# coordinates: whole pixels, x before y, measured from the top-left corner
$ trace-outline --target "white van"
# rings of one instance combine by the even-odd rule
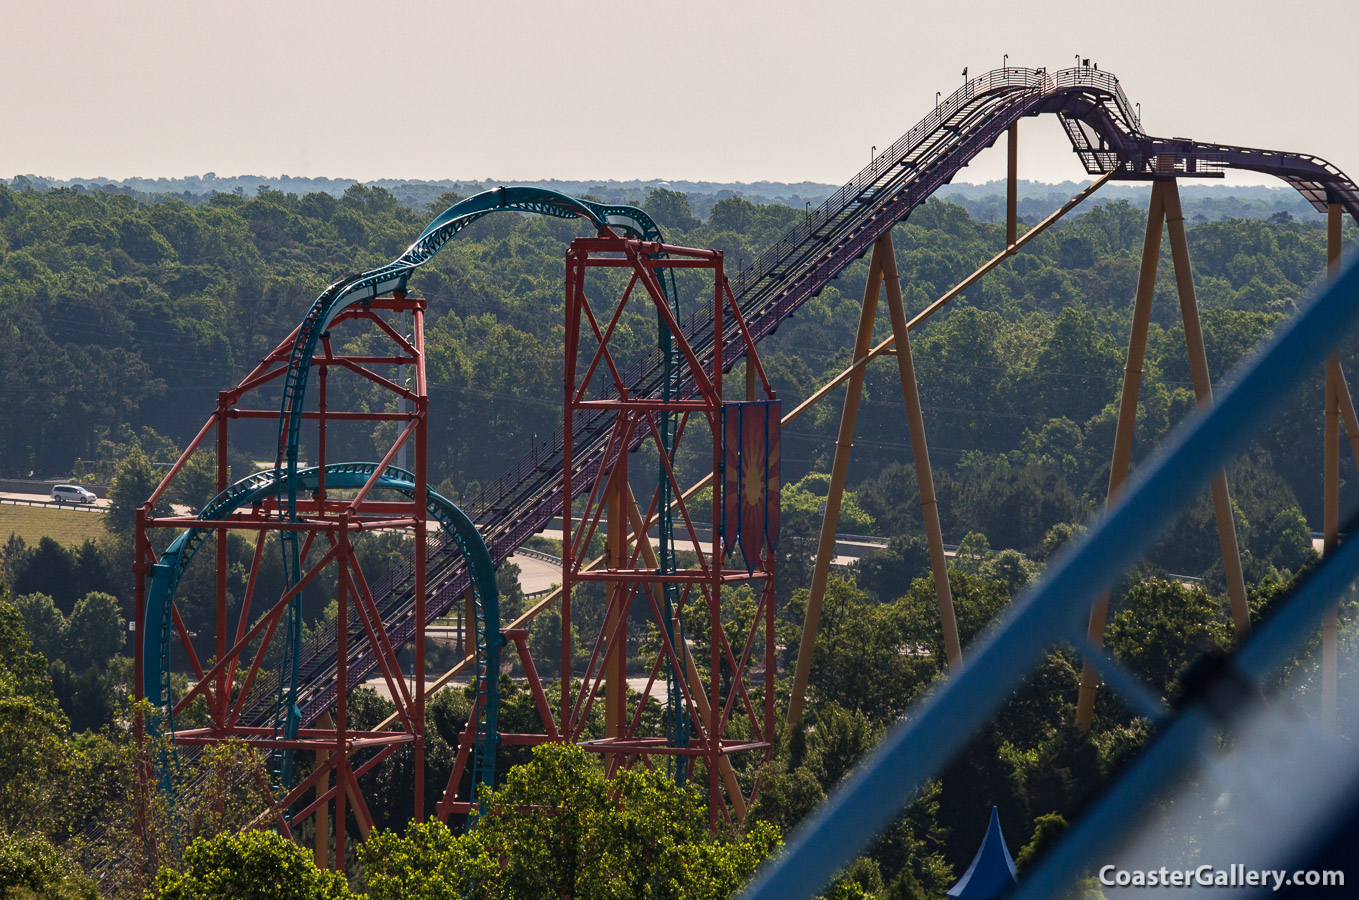
[[[97,498],[95,494],[84,488],[77,485],[59,484],[52,487],[50,496],[52,501],[60,503],[65,502],[87,504],[92,504],[96,502]]]

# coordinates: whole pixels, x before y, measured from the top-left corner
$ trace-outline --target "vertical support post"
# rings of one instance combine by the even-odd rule
[[[1017,240],[1018,153],[1017,149],[1018,131],[1018,122],[1010,124],[1008,131],[1007,192],[1006,249],[1014,246]]]
[[[853,443],[853,438],[876,314],[877,303],[883,278],[882,245],[877,243],[872,254],[854,348],[853,363],[856,367],[849,378],[843,406],[828,492],[805,614],[794,679],[785,726],[791,728],[799,722],[802,714],[830,563],[834,553],[838,516]]]
[[[323,364],[318,367],[317,459],[318,465],[318,484],[315,496],[319,507],[318,514],[323,516],[326,497],[327,437],[328,387],[329,367]],[[313,851],[315,864],[320,868],[329,867],[330,845],[330,803],[326,802],[318,807],[314,815],[315,834]],[[316,797],[321,797],[330,787],[331,775],[327,772],[316,786]],[[317,725],[322,728],[334,727],[334,720],[327,710],[318,720]],[[320,766],[331,754],[318,750],[315,755],[315,765]],[[260,544],[264,544],[264,534],[256,537]],[[258,554],[254,569],[258,568]]]
[[[889,230],[879,241],[883,245],[882,264],[890,317],[896,341],[896,356],[905,405],[920,499],[948,666],[954,672],[962,665],[962,656],[951,591],[925,430],[899,279],[891,234]]]
[[[625,599],[629,592],[626,583],[614,583],[611,587],[604,632],[607,655],[605,659],[605,737],[610,738],[623,738],[626,726],[626,624],[621,621],[627,614]],[[625,543],[627,524],[622,508],[621,484],[626,484],[626,478],[619,478],[620,484],[608,489],[606,502],[605,568],[621,568],[627,558]],[[610,754],[605,759],[606,767],[611,770],[615,764],[622,761],[621,757]],[[626,458],[620,451],[618,464],[622,465]]]
[[[319,805],[314,814],[315,831],[313,845],[313,856],[315,865],[322,869],[328,868],[329,862],[330,821],[329,802]],[[315,788],[316,798],[322,797],[330,788],[330,775],[327,771],[318,781]],[[319,749],[314,753],[314,765],[318,769],[325,765],[330,756],[330,751]],[[319,717],[315,727],[323,729],[334,727],[334,721],[328,711]]]
[[[1344,384],[1338,351],[1328,357],[1325,382],[1324,459],[1323,484],[1324,488],[1323,555],[1330,555],[1338,541],[1339,499],[1339,444],[1340,392],[1349,390]],[[1338,612],[1333,606],[1323,619],[1321,663],[1321,682],[1322,721],[1325,728],[1334,734],[1337,724],[1338,690]],[[1327,276],[1334,276],[1339,266],[1342,241],[1342,209],[1339,203],[1329,202],[1327,209]]]
[[[1173,178],[1165,182],[1164,195],[1165,215],[1193,382],[1199,409],[1205,409],[1213,404],[1212,388],[1207,363],[1177,183]],[[1211,493],[1215,509],[1230,604],[1237,637],[1242,638],[1250,632],[1250,621],[1239,549],[1225,472],[1222,468],[1212,480]]]
[[[347,669],[348,605],[349,566],[351,562],[350,519],[347,513],[340,517],[340,550],[336,557],[338,581],[337,590],[337,628],[336,713],[335,752],[339,754],[340,766],[336,771],[337,783],[344,778],[343,763],[346,750],[348,675]],[[338,790],[335,797],[334,842],[335,870],[345,872],[346,791]]]
[[[755,364],[747,353],[745,365],[745,400],[749,402],[755,401],[757,397],[757,391],[758,379]]]
[[[712,581],[709,587],[710,637],[710,661],[709,678],[710,706],[706,728],[708,740],[707,768],[709,785],[709,828],[715,828],[719,821],[718,809],[723,808],[718,765],[722,758],[723,706],[721,696],[721,643],[723,639],[721,608],[722,571],[724,558],[722,542],[714,525],[721,520],[723,501],[720,487],[715,485],[712,492],[710,546]],[[712,370],[712,380],[719,408],[722,397],[724,315],[722,272],[719,268],[714,284],[714,318]],[[724,463],[720,409],[710,414],[709,422],[712,433],[712,472],[718,473]],[[740,678],[742,673],[733,671],[733,679]]]
[[[215,659],[219,661],[225,658],[227,651],[227,598],[226,578],[228,566],[228,530],[221,526],[216,533],[216,561],[215,584],[216,624]],[[228,486],[228,392],[219,392],[216,414],[216,472],[217,491],[220,495]],[[215,727],[219,734],[225,731],[231,692],[227,682],[227,671],[224,667],[218,677],[215,689]]]
[[[148,571],[149,542],[146,533],[146,521],[149,511],[146,505],[137,508],[135,515],[133,572],[134,584],[134,618],[133,663],[134,701],[145,700],[144,657],[144,639],[146,624],[146,578]],[[134,833],[140,840],[144,849],[152,845],[146,813],[149,807],[149,793],[152,789],[151,774],[147,763],[146,724],[142,708],[139,702],[134,708],[134,733],[137,755],[137,797]],[[144,862],[148,873],[154,870],[150,865],[155,859],[147,858]]]
[[[566,267],[565,331],[563,393],[562,498],[562,571],[560,611],[561,640],[560,695],[559,727],[563,734],[571,734],[570,705],[570,632],[574,555],[570,550],[573,537],[572,510],[574,497],[573,480],[573,419],[574,395],[576,388],[580,298],[583,291],[584,269],[582,260],[568,249]]]
[[[1151,306],[1154,295],[1164,218],[1163,182],[1155,182],[1152,187],[1137,287],[1108,487],[1106,506],[1112,506],[1120,496],[1128,474]],[[1080,730],[1088,730],[1092,724],[1094,699],[1097,682],[1097,671],[1088,660],[1083,665],[1075,723]],[[1104,590],[1092,606],[1088,630],[1089,642],[1096,647],[1102,647],[1110,594]]]
[[[427,566],[427,514],[428,502],[427,465],[428,399],[425,381],[423,334],[423,309],[417,308],[412,311],[412,336],[416,350],[415,385],[416,400],[413,411],[416,419],[414,458],[415,468],[414,589],[415,593],[414,680],[412,727],[414,731],[413,817],[416,822],[424,821],[425,767],[425,725]]]
[[[777,562],[776,555],[772,551],[769,555],[769,569],[771,576],[764,588],[766,598],[765,611],[765,626],[764,731],[763,737],[770,745],[765,757],[766,761],[772,760],[774,751],[776,666],[775,619],[776,587],[775,575]],[[738,811],[740,821],[744,822],[745,814],[743,799],[738,788],[734,797],[742,801]],[[730,770],[730,761],[724,757],[723,761]]]
[[[149,511],[144,504],[136,510],[135,515],[133,572],[134,580],[134,633],[136,637],[133,643],[134,663],[133,671],[134,685],[134,700],[145,700],[144,664],[144,642],[143,637],[146,625],[146,578],[148,571],[149,542],[146,531],[146,521]],[[144,724],[138,713],[135,729],[138,733],[139,747]]]
[[[399,468],[410,470],[410,446],[408,442],[398,450],[396,463]],[[415,414],[415,407],[404,397],[397,397],[397,407],[399,412],[410,414]],[[395,370],[394,381],[398,384],[404,384],[402,376],[403,368],[398,365]],[[393,297],[399,300],[405,300],[405,292],[394,292]],[[399,312],[393,317],[399,325],[405,316]],[[412,322],[412,338],[414,331],[414,326]]]
[[[322,364],[318,369],[318,416],[317,420],[318,440],[317,452],[318,456],[318,485],[316,494],[319,502],[324,504],[326,493],[325,477],[327,462],[327,422],[328,400],[328,366]]]

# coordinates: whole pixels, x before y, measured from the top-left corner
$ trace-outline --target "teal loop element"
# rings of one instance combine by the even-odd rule
[[[490,552],[470,518],[456,505],[434,491],[427,491],[427,512],[460,549],[468,565],[475,599],[475,627],[479,718],[472,764],[473,803],[479,786],[493,784],[497,726],[498,674],[503,643],[494,566]],[[143,675],[148,699],[154,707],[167,710],[164,722],[173,735],[173,698],[170,682],[169,655],[173,633],[171,609],[181,578],[198,550],[215,529],[206,527],[187,529],[170,544],[153,567],[147,593],[143,639]],[[320,468],[303,468],[286,484],[270,469],[239,480],[212,500],[198,516],[205,521],[220,520],[238,509],[291,493],[316,491],[320,484]],[[325,482],[327,489],[359,489],[379,467],[374,463],[341,463],[325,466]],[[376,486],[414,499],[415,479],[411,472],[389,465],[377,479]],[[301,723],[295,700],[281,712],[293,736]],[[163,772],[161,785],[169,791],[172,781]]]
[[[282,485],[280,517],[288,521],[297,520],[298,450],[306,392],[316,346],[336,317],[354,304],[368,301],[387,293],[404,291],[410,274],[434,256],[455,234],[489,213],[499,211],[540,214],[561,218],[583,218],[596,227],[645,241],[661,241],[662,235],[654,221],[644,211],[628,206],[601,204],[538,188],[500,187],[463,200],[436,216],[403,254],[389,264],[336,281],[318,296],[299,327],[291,352],[282,392],[274,482]],[[275,731],[290,739],[296,736],[301,718],[290,714],[296,708],[300,686],[301,616],[299,603],[294,599],[288,615],[278,700],[273,724]],[[281,532],[285,581],[290,588],[301,578],[300,539],[295,531]],[[285,754],[275,780],[286,787],[291,781],[291,754]],[[661,281],[672,309],[677,312],[672,281]],[[672,356],[674,343],[664,334],[661,349]]]
[[[461,201],[434,218],[402,255],[387,265],[337,281],[318,296],[301,325],[291,353],[282,399],[276,471],[295,476],[302,406],[316,344],[337,315],[354,303],[373,299],[391,291],[405,291],[410,273],[433,257],[454,235],[489,213],[499,211],[542,214],[559,218],[583,218],[599,229],[609,228],[628,237],[657,242],[663,238],[658,227],[646,212],[629,206],[608,205],[572,198],[554,191],[523,187],[501,187]],[[295,492],[290,490],[288,512],[295,515]]]
[[[339,314],[356,303],[366,302],[387,293],[405,291],[410,273],[433,257],[455,234],[484,216],[497,211],[540,214],[560,218],[583,218],[597,229],[644,241],[663,241],[661,230],[647,213],[635,207],[597,203],[538,188],[500,187],[463,200],[436,216],[401,256],[387,265],[337,281],[318,296],[299,327],[290,356],[282,394],[276,462],[273,473],[275,482],[287,486],[280,494],[281,517],[296,520],[298,449],[307,385],[317,343]],[[287,738],[293,738],[301,722],[286,714],[296,706],[301,677],[300,668],[301,617],[299,605],[294,601],[284,648],[285,679],[281,680],[274,727]],[[660,565],[662,573],[674,572],[672,496],[663,460],[658,472],[659,498]],[[675,339],[658,313],[658,345],[666,368],[662,396],[667,401],[678,399],[682,375]],[[667,669],[671,745],[688,746],[689,726],[682,703],[679,682],[685,674],[672,666]],[[281,533],[286,584],[293,586],[301,576],[299,537],[294,530]],[[674,416],[668,411],[661,413],[662,452],[673,462],[675,429]],[[657,277],[672,315],[678,320],[679,309],[672,271],[665,269]],[[664,589],[666,621],[673,621],[679,599],[677,586],[667,583]],[[280,783],[290,782],[290,756],[285,755]],[[672,641],[682,640],[681,633],[670,634]]]

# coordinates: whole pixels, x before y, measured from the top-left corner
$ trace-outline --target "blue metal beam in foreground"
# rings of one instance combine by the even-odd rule
[[[1228,716],[1235,737],[1233,753],[1250,744],[1250,718],[1264,711],[1265,705],[1248,703],[1272,674],[1291,657],[1325,614],[1354,584],[1359,575],[1359,539],[1341,543],[1282,605],[1273,609],[1194,702],[1184,708],[1118,778],[1033,872],[1026,874],[1013,900],[1047,900],[1097,859],[1103,862],[1138,823],[1138,814],[1152,798],[1216,751],[1216,736]],[[1298,736],[1298,722],[1286,721],[1296,743],[1301,741],[1320,758],[1274,762],[1283,770],[1296,768],[1305,787],[1291,794],[1286,811],[1251,808],[1268,819],[1254,826],[1266,835],[1267,848],[1248,848],[1233,842],[1230,849],[1258,867],[1282,867],[1315,830],[1350,804],[1354,795],[1340,787],[1359,778],[1359,754],[1353,744],[1340,742],[1325,734]],[[1266,752],[1275,756],[1289,743],[1269,734]],[[1255,778],[1268,777],[1255,769]],[[1321,796],[1308,796],[1308,788]]]
[[[1350,264],[1247,367],[1211,409],[1190,419],[1169,438],[1163,450],[1135,476],[1122,500],[1053,563],[1037,587],[1016,602],[1003,624],[984,639],[962,670],[952,675],[882,741],[861,767],[791,839],[786,851],[744,891],[741,900],[793,900],[812,897],[896,816],[921,785],[948,762],[1055,643],[1083,643],[1090,600],[1136,561],[1188,499],[1246,444],[1303,381],[1321,366],[1327,354],[1359,323],[1359,265]]]

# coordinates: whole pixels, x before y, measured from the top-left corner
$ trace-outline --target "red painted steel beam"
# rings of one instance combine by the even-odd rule
[[[326,413],[324,418],[337,421],[367,421],[372,422],[395,421],[407,421],[413,417],[408,413],[370,412],[335,411]],[[230,418],[257,419],[277,419],[279,411],[273,410],[232,408],[228,414]],[[314,410],[301,413],[302,420],[313,421],[321,419],[322,415]]]
[[[566,259],[566,324],[563,390],[564,498],[579,493],[573,462],[573,428],[577,412],[617,416],[598,468],[591,474],[583,505],[568,499],[563,502],[562,618],[564,623],[561,649],[563,737],[577,740],[605,683],[613,646],[625,646],[627,618],[616,613],[644,596],[654,618],[662,624],[659,585],[672,583],[682,588],[678,610],[682,610],[696,585],[709,604],[708,627],[713,633],[708,684],[698,698],[690,654],[672,645],[665,630],[642,698],[650,697],[663,665],[685,673],[676,686],[694,729],[689,747],[670,747],[668,737],[641,734],[641,704],[629,718],[624,710],[622,735],[582,745],[607,755],[613,764],[631,765],[657,754],[708,761],[710,822],[730,821],[717,772],[728,754],[750,750],[771,753],[772,696],[758,709],[751,693],[759,687],[771,692],[775,647],[767,611],[772,611],[772,557],[761,561],[755,571],[724,568],[721,542],[701,543],[669,459],[662,453],[661,475],[672,491],[681,526],[675,529],[676,542],[691,541],[697,556],[693,569],[659,575],[651,557],[641,566],[642,540],[626,551],[616,549],[603,569],[583,569],[583,550],[597,530],[612,490],[628,481],[628,456],[641,423],[641,443],[662,447],[658,413],[674,415],[676,445],[691,414],[704,415],[715,437],[712,456],[714,473],[723,465],[720,430],[723,353],[728,313],[734,321],[737,341],[753,352],[752,339],[738,308],[733,309],[730,289],[722,274],[723,254],[606,237],[574,241]],[[617,373],[610,345],[622,308],[631,301],[639,283],[673,335],[683,377],[698,387],[698,399],[633,398]],[[714,345],[711,370],[704,368],[679,329],[656,273],[668,268],[709,269],[713,274],[711,305]],[[581,581],[612,584],[605,627],[593,638],[583,677],[570,673],[572,588]],[[765,585],[755,619],[737,649],[721,633],[721,586],[763,580]],[[631,276],[604,324],[602,309],[586,298],[586,273],[593,269],[630,268]],[[719,738],[727,722],[739,715],[748,719],[756,741],[724,742]],[[617,396],[586,398],[586,390],[605,368]],[[751,352],[752,384],[757,376],[770,396],[774,393],[757,355]],[[659,493],[653,496],[641,521],[642,532],[656,520]],[[763,647],[766,670],[757,684],[750,667]],[[739,804],[744,811],[744,792],[732,777],[726,784]],[[577,676],[581,687],[573,702],[568,684]],[[720,486],[714,490],[714,510],[720,510]],[[724,672],[733,673],[730,687],[723,691]]]

